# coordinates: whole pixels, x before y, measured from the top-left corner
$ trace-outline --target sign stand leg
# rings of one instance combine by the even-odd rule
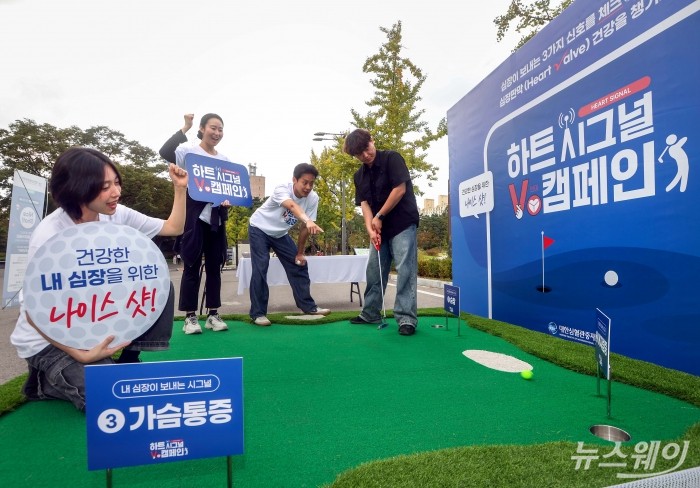
[[[448,315],[447,311],[445,311],[445,328],[447,332],[449,330]]]
[[[227,459],[227,487],[232,488],[233,484],[232,462],[232,456],[228,454]]]
[[[112,488],[112,468],[107,468],[106,471],[106,484],[107,488]]]
[[[607,405],[607,417],[611,419],[611,392],[612,376],[609,372],[608,376],[608,380]]]

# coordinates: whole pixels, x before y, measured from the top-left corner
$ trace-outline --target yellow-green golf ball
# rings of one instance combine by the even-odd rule
[[[527,380],[529,380],[533,378],[533,371],[531,370],[525,370],[521,372],[521,377]]]

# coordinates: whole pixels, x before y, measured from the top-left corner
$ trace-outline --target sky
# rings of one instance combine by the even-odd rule
[[[359,0],[344,2],[314,0],[237,2],[229,0],[188,1],[175,0],[0,0],[0,129],[25,118],[59,127],[104,125],[156,151],[183,123],[185,113],[194,113],[196,125],[203,114],[214,111],[224,119],[224,137],[216,148],[235,163],[257,165],[257,174],[266,177],[266,194],[270,194],[275,185],[291,181],[293,166],[308,161],[312,150],[319,154],[328,142],[312,142],[315,131],[341,133],[351,128],[351,108],[364,115],[373,92],[370,75],[362,72],[363,63],[388,40],[379,27],[389,28],[402,21],[403,53],[427,76],[417,108],[426,110],[423,118],[433,130],[447,111],[508,57],[519,35],[512,33],[498,44],[493,19],[505,13],[511,0],[408,2],[404,0]],[[427,160],[441,169],[431,189],[425,180],[414,181],[425,194],[417,202],[448,193],[449,162],[447,137],[442,139],[429,148]],[[195,127],[188,132],[189,144],[198,143]]]

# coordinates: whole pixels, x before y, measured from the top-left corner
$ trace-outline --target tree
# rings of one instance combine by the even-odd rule
[[[229,215],[226,224],[226,232],[229,245],[232,245],[239,241],[248,239],[248,223],[254,211],[264,203],[264,200],[257,197],[253,199],[252,207],[232,206],[229,210]]]
[[[443,250],[448,249],[449,245],[448,227],[449,223],[449,216],[447,210],[440,214],[426,215],[421,215],[420,219],[420,223],[417,234],[418,247],[423,250],[428,250],[437,248]]]
[[[436,181],[437,167],[427,162],[425,152],[432,143],[447,134],[446,120],[442,118],[434,132],[421,119],[425,111],[416,108],[420,99],[419,92],[426,79],[421,70],[408,59],[401,57],[401,22],[388,29],[379,27],[387,35],[388,41],[380,47],[379,53],[367,58],[362,71],[375,76],[370,82],[375,88],[374,96],[365,104],[371,109],[364,116],[352,108],[353,126],[367,129],[372,133],[378,148],[391,149],[401,153],[414,180],[420,175],[431,181]],[[341,249],[342,231],[342,195],[345,194],[345,212],[347,243],[349,251],[354,247],[367,247],[368,240],[362,219],[356,212],[352,176],[358,167],[358,162],[342,151],[343,137],[339,136],[333,146],[325,148],[318,156],[312,151],[310,161],[319,171],[320,175],[314,186],[321,200],[317,221],[325,232],[315,238],[326,253],[335,253]],[[417,195],[422,194],[418,187],[413,187]]]
[[[339,136],[334,147],[324,149],[319,156],[312,152],[311,157],[311,163],[318,169],[319,175],[313,188],[319,194],[320,203],[317,218],[318,225],[324,229],[324,233],[315,237],[316,242],[320,244],[325,254],[332,254],[342,251],[342,200],[344,194],[345,200],[345,216],[346,222],[351,219],[355,208],[352,188],[348,183],[357,166],[353,159],[342,151],[343,138]],[[350,228],[346,225],[346,231]]]
[[[523,35],[513,50],[514,52],[521,47],[538,32],[544,26],[556,17],[574,1],[572,0],[564,0],[556,7],[550,8],[551,0],[537,0],[531,5],[524,5],[522,0],[512,0],[505,15],[495,17],[494,22],[497,28],[497,41],[500,42],[510,28],[512,22],[517,21],[515,32],[524,34]]]
[[[0,227],[7,228],[14,172],[19,170],[49,179],[55,161],[61,153],[73,146],[85,146],[94,148],[104,153],[119,166],[125,184],[122,195],[122,203],[149,215],[161,218],[167,218],[172,207],[173,186],[167,178],[157,177],[164,175],[166,166],[154,151],[134,141],[127,140],[122,133],[103,126],[97,126],[84,130],[74,126],[66,128],[58,128],[49,124],[39,124],[29,119],[22,119],[10,124],[8,129],[0,129]],[[49,195],[48,212],[55,210],[55,205]],[[0,247],[4,249],[6,242],[0,242]]]
[[[370,82],[375,89],[374,96],[365,104],[371,109],[363,116],[355,110],[351,110],[354,126],[370,130],[379,149],[391,149],[400,152],[405,160],[412,178],[423,175],[429,182],[437,180],[436,174],[438,167],[426,161],[426,151],[432,143],[447,134],[446,118],[441,119],[433,133],[426,122],[421,119],[426,110],[416,108],[421,99],[419,93],[426,78],[422,71],[407,58],[401,57],[402,43],[402,29],[400,20],[389,29],[380,26],[381,31],[387,35],[387,42],[381,46],[378,53],[367,58],[363,66],[363,72],[375,76]],[[414,188],[417,195],[422,195],[420,188]]]

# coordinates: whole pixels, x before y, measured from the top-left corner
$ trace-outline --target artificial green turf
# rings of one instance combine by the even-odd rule
[[[343,484],[345,479],[355,479],[355,469],[338,477],[337,486],[367,486],[368,480],[377,480],[377,486],[460,486],[418,483],[427,479],[455,479],[445,464],[448,460],[457,472],[464,472],[454,456],[465,446],[478,446],[479,452],[466,450],[462,461],[482,459],[468,479],[486,481],[493,475],[486,467],[504,463],[497,473],[506,479],[517,478],[548,459],[557,451],[556,465],[582,479],[571,460],[577,441],[609,446],[587,432],[592,423],[612,423],[632,433],[632,444],[642,439],[665,440],[681,437],[689,426],[700,421],[700,409],[675,399],[622,384],[613,385],[613,419],[607,419],[605,398],[596,395],[596,379],[550,364],[496,337],[462,325],[460,336],[453,318],[449,330],[431,328],[434,323],[445,324],[441,317],[421,317],[418,334],[409,338],[397,335],[395,323],[380,332],[374,326],[356,326],[343,322],[314,325],[256,327],[246,323],[230,323],[230,331],[184,337],[177,322],[170,352],[144,354],[144,360],[196,359],[240,356],[244,358],[245,420],[246,454],[234,457],[234,486],[317,486],[331,482],[342,472],[371,461],[424,452],[430,453],[381,461],[360,467],[360,484]],[[4,439],[24,439],[22,443],[0,445],[0,477],[12,486],[50,486],[56,479],[70,479],[70,486],[98,486],[105,473],[86,471],[84,417],[63,401],[31,403],[0,419],[0,436]],[[225,458],[116,469],[113,477],[117,486],[212,486],[226,482]],[[535,379],[526,382],[516,374],[495,371],[477,364],[461,355],[464,349],[483,349],[509,354],[535,365]],[[570,442],[537,446],[531,463],[515,454],[531,452],[529,447],[510,446],[506,452],[498,451],[500,445],[552,443],[564,440]],[[546,468],[542,482],[561,480]],[[519,486],[548,486],[544,484],[527,484]]]

